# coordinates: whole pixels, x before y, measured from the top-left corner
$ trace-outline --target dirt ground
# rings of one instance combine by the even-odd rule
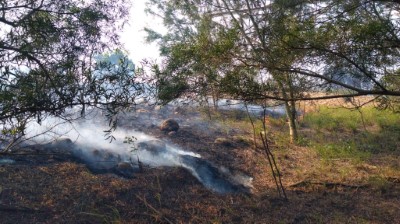
[[[196,152],[214,163],[252,176],[254,187],[251,194],[232,194],[220,195],[207,189],[187,171],[181,168],[146,168],[132,179],[125,179],[113,174],[94,174],[83,164],[71,157],[54,154],[47,154],[39,150],[33,151],[20,151],[20,155],[0,155],[0,158],[15,159],[16,164],[0,165],[0,223],[400,223],[400,177],[388,177],[385,185],[381,187],[350,179],[339,182],[329,182],[321,178],[314,178],[309,171],[318,169],[318,157],[306,148],[293,146],[286,154],[277,153],[277,158],[282,174],[282,180],[288,196],[288,201],[279,197],[266,159],[262,152],[254,150],[252,145],[245,141],[237,140],[236,136],[251,136],[251,132],[237,128],[228,128],[215,121],[209,121],[202,119],[198,112],[176,108],[174,110],[138,111],[137,118],[121,125],[127,128],[131,127],[173,143],[184,149]],[[175,118],[180,123],[181,129],[175,134],[162,133],[158,128],[158,122],[166,118]],[[215,142],[215,138],[224,138],[229,140],[229,144]],[[360,168],[360,173],[369,168]]]

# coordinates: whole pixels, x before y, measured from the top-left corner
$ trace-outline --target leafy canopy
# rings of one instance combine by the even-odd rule
[[[312,91],[331,91],[339,88],[345,90],[325,97],[330,98],[373,94],[378,95],[400,96],[399,86],[388,83],[399,79],[399,56],[400,25],[398,17],[400,10],[399,1],[353,1],[345,0],[311,1],[280,0],[270,1],[228,0],[193,0],[185,1],[163,0],[151,0],[149,11],[163,18],[166,26],[170,31],[165,36],[149,30],[149,40],[157,40],[166,59],[160,71],[165,78],[177,77],[181,82],[193,87],[195,77],[213,74],[212,79],[206,79],[207,84],[212,84],[221,89],[231,86],[230,92],[236,92],[238,97],[246,98],[251,94],[253,98],[289,100],[277,93],[276,89],[283,88],[275,83],[285,83],[284,89],[296,88],[293,100],[315,99],[302,93]],[[221,52],[218,47],[222,41],[231,42]],[[229,33],[234,33],[235,38],[230,38]]]
[[[136,82],[133,63],[120,51],[114,51],[121,47],[117,33],[128,19],[129,1],[125,0],[110,1],[106,0],[65,0],[61,1],[43,0],[0,0],[0,120],[4,129],[12,127],[15,133],[15,125],[21,133],[27,121],[33,119],[39,122],[50,115],[61,117],[67,119],[65,112],[67,108],[78,106],[84,111],[86,107],[96,107],[107,110],[110,117],[134,102],[135,97],[140,94],[140,85]],[[104,52],[112,52],[105,56]]]

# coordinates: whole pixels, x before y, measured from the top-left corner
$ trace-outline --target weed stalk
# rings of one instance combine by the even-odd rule
[[[263,116],[263,129],[264,134],[260,131],[260,135],[263,145],[263,150],[267,156],[267,158],[271,168],[271,172],[272,172],[279,196],[284,198],[286,200],[288,199],[283,185],[281,179],[281,177],[280,172],[275,160],[274,156],[269,147],[266,129],[266,121],[265,123],[266,115],[266,109],[264,109]]]

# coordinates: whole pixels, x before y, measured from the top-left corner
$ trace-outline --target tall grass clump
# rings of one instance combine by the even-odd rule
[[[371,106],[356,110],[354,109],[321,107],[319,111],[316,111],[306,114],[303,121],[305,126],[310,128],[315,133],[308,136],[308,141],[310,141],[312,146],[318,153],[322,159],[343,159],[362,160],[366,159],[372,154],[386,152],[392,152],[397,151],[400,147],[400,114],[387,110],[379,110]]]
[[[342,159],[354,161],[363,161],[369,158],[371,154],[370,152],[360,149],[354,141],[350,141],[348,142],[336,143],[316,144],[312,145],[319,155],[323,160],[329,160]]]
[[[344,108],[335,108],[321,107],[319,111],[306,114],[303,121],[309,125],[312,128],[319,131],[323,130],[332,131],[339,131],[344,129],[348,129],[353,130],[357,129],[361,121],[360,114],[354,111],[351,111]]]
[[[379,114],[378,111],[375,115],[375,118],[377,123],[383,131],[395,131],[400,134],[400,113],[395,113],[388,111],[379,111]],[[377,111],[379,110],[374,109]]]
[[[400,131],[400,114],[391,111],[385,110],[379,110],[371,106],[362,108],[357,110],[356,109],[338,108],[331,108],[324,106],[317,111],[309,113],[304,116],[304,121],[306,125],[316,130],[339,131],[351,131],[362,130],[369,127],[379,127],[381,130],[388,129]]]

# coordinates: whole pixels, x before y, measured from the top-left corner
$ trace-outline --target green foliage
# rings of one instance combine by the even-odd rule
[[[216,96],[223,92],[221,79],[223,78],[223,74],[227,72],[232,65],[231,51],[233,50],[237,41],[238,35],[237,29],[222,26],[213,20],[209,14],[200,12],[201,6],[194,2],[182,2],[158,0],[152,0],[147,10],[152,13],[163,16],[164,20],[164,25],[170,29],[166,35],[162,35],[150,29],[146,29],[148,34],[147,41],[156,41],[160,46],[161,53],[166,59],[156,74],[159,81],[158,90],[158,95],[162,101],[167,102],[183,95],[196,96],[203,98],[211,94]]]
[[[391,95],[400,96],[398,89],[392,88],[394,81],[386,78],[393,75],[399,66],[398,33],[399,25],[394,18],[390,4],[365,1],[329,1],[323,4],[315,4],[308,1],[273,1],[268,3],[257,1],[242,1],[224,0],[216,2],[212,1],[195,1],[151,0],[148,11],[162,17],[169,31],[165,36],[148,29],[148,40],[157,41],[166,60],[160,71],[161,82],[159,95],[167,101],[184,94],[206,98],[212,96],[228,95],[234,98],[250,101],[260,99],[271,99],[294,102],[290,99],[303,99],[310,90],[329,90],[341,88],[347,89],[343,95],[364,95],[370,93],[381,95]],[[286,103],[286,107],[293,141],[297,138],[294,103]],[[343,128],[333,119],[324,121],[325,128],[331,130]],[[358,125],[350,120],[345,123],[345,128],[357,131]]]
[[[120,47],[119,38],[116,32],[120,27],[116,25],[126,21],[130,5],[124,0],[110,1],[84,1],[76,0],[54,1],[47,0],[41,1],[14,1],[0,1],[2,6],[0,10],[3,16],[0,22],[2,29],[0,48],[0,121],[3,128],[8,129],[20,123],[25,124],[34,119],[39,123],[50,115],[56,116],[68,119],[64,113],[67,108],[80,106],[83,113],[87,107],[96,107],[104,109],[111,118],[118,111],[132,103],[136,93],[131,93],[132,89],[138,90],[138,86],[134,86],[133,74],[135,69],[121,51],[113,52],[121,57],[119,62],[102,61],[95,58],[107,51]],[[16,128],[23,134],[24,126]]]
[[[166,104],[171,101],[178,98],[183,95],[188,88],[189,88],[186,82],[176,77],[171,80],[166,81],[164,80],[160,81],[159,85],[158,86],[158,93],[157,97],[161,100],[162,104]]]
[[[256,78],[258,71],[257,69],[252,67],[246,68],[236,67],[227,72],[223,78],[222,78],[220,83],[221,91],[228,94],[233,97],[238,98],[243,98],[249,100],[254,100],[255,94],[264,92],[272,89],[270,85],[265,83],[259,83]]]
[[[400,97],[388,96],[385,95],[378,98],[378,103],[379,101],[378,107],[381,109],[388,109],[398,113],[400,113]],[[400,89],[400,70],[398,69],[385,76],[382,80],[389,89],[399,91]]]
[[[197,1],[151,0],[148,11],[162,17],[169,31],[165,36],[148,29],[148,40],[157,40],[162,53],[166,58],[159,74],[160,81],[159,96],[167,101],[183,95],[218,98],[222,94],[233,98],[249,101],[272,99],[284,101],[287,112],[292,143],[298,140],[295,118],[296,108],[295,99],[311,98],[307,93],[314,91],[344,89],[342,93],[336,92],[328,97],[336,97],[372,94],[383,95],[400,96],[396,83],[397,78],[393,79],[387,78],[395,76],[400,65],[399,34],[400,26],[393,15],[398,12],[398,8],[392,10],[391,4],[384,2],[339,0],[317,4],[306,1],[238,1],[234,0],[210,1]],[[357,116],[347,117],[343,121],[338,117],[331,117],[320,119],[315,117],[311,122],[326,130],[350,130],[354,132],[359,131],[359,124],[368,125],[363,118]]]
[[[345,94],[361,94],[372,93],[382,95],[400,95],[398,89],[393,87],[393,80],[385,78],[394,75],[399,65],[398,34],[399,26],[394,15],[398,12],[398,8],[393,8],[391,3],[384,1],[329,1],[323,4],[314,4],[307,1],[274,1],[268,4],[258,1],[242,1],[222,0],[217,4],[212,1],[185,1],[151,0],[151,4],[157,6],[148,10],[164,18],[164,23],[172,31],[163,37],[149,31],[149,38],[161,40],[160,48],[165,50],[165,55],[169,56],[172,48],[177,44],[192,46],[197,45],[188,57],[192,57],[192,62],[198,62],[201,67],[210,65],[211,71],[227,74],[232,71],[236,74],[223,81],[235,80],[236,75],[245,80],[246,76],[239,73],[240,68],[255,69],[258,74],[269,73],[274,76],[272,80],[280,82],[285,91],[291,90],[297,98],[305,97],[301,93],[311,88],[326,89],[341,87],[352,91]],[[271,87],[270,92],[260,92],[270,97],[280,98],[285,100],[285,96],[279,96]],[[230,64],[214,59],[230,57]],[[198,76],[205,72],[194,71],[187,76]],[[249,97],[249,92],[244,91],[241,95]],[[236,81],[231,87],[240,87]],[[193,69],[196,63],[187,64]],[[250,90],[260,90],[260,88],[250,88]],[[266,81],[271,84],[271,80]]]

